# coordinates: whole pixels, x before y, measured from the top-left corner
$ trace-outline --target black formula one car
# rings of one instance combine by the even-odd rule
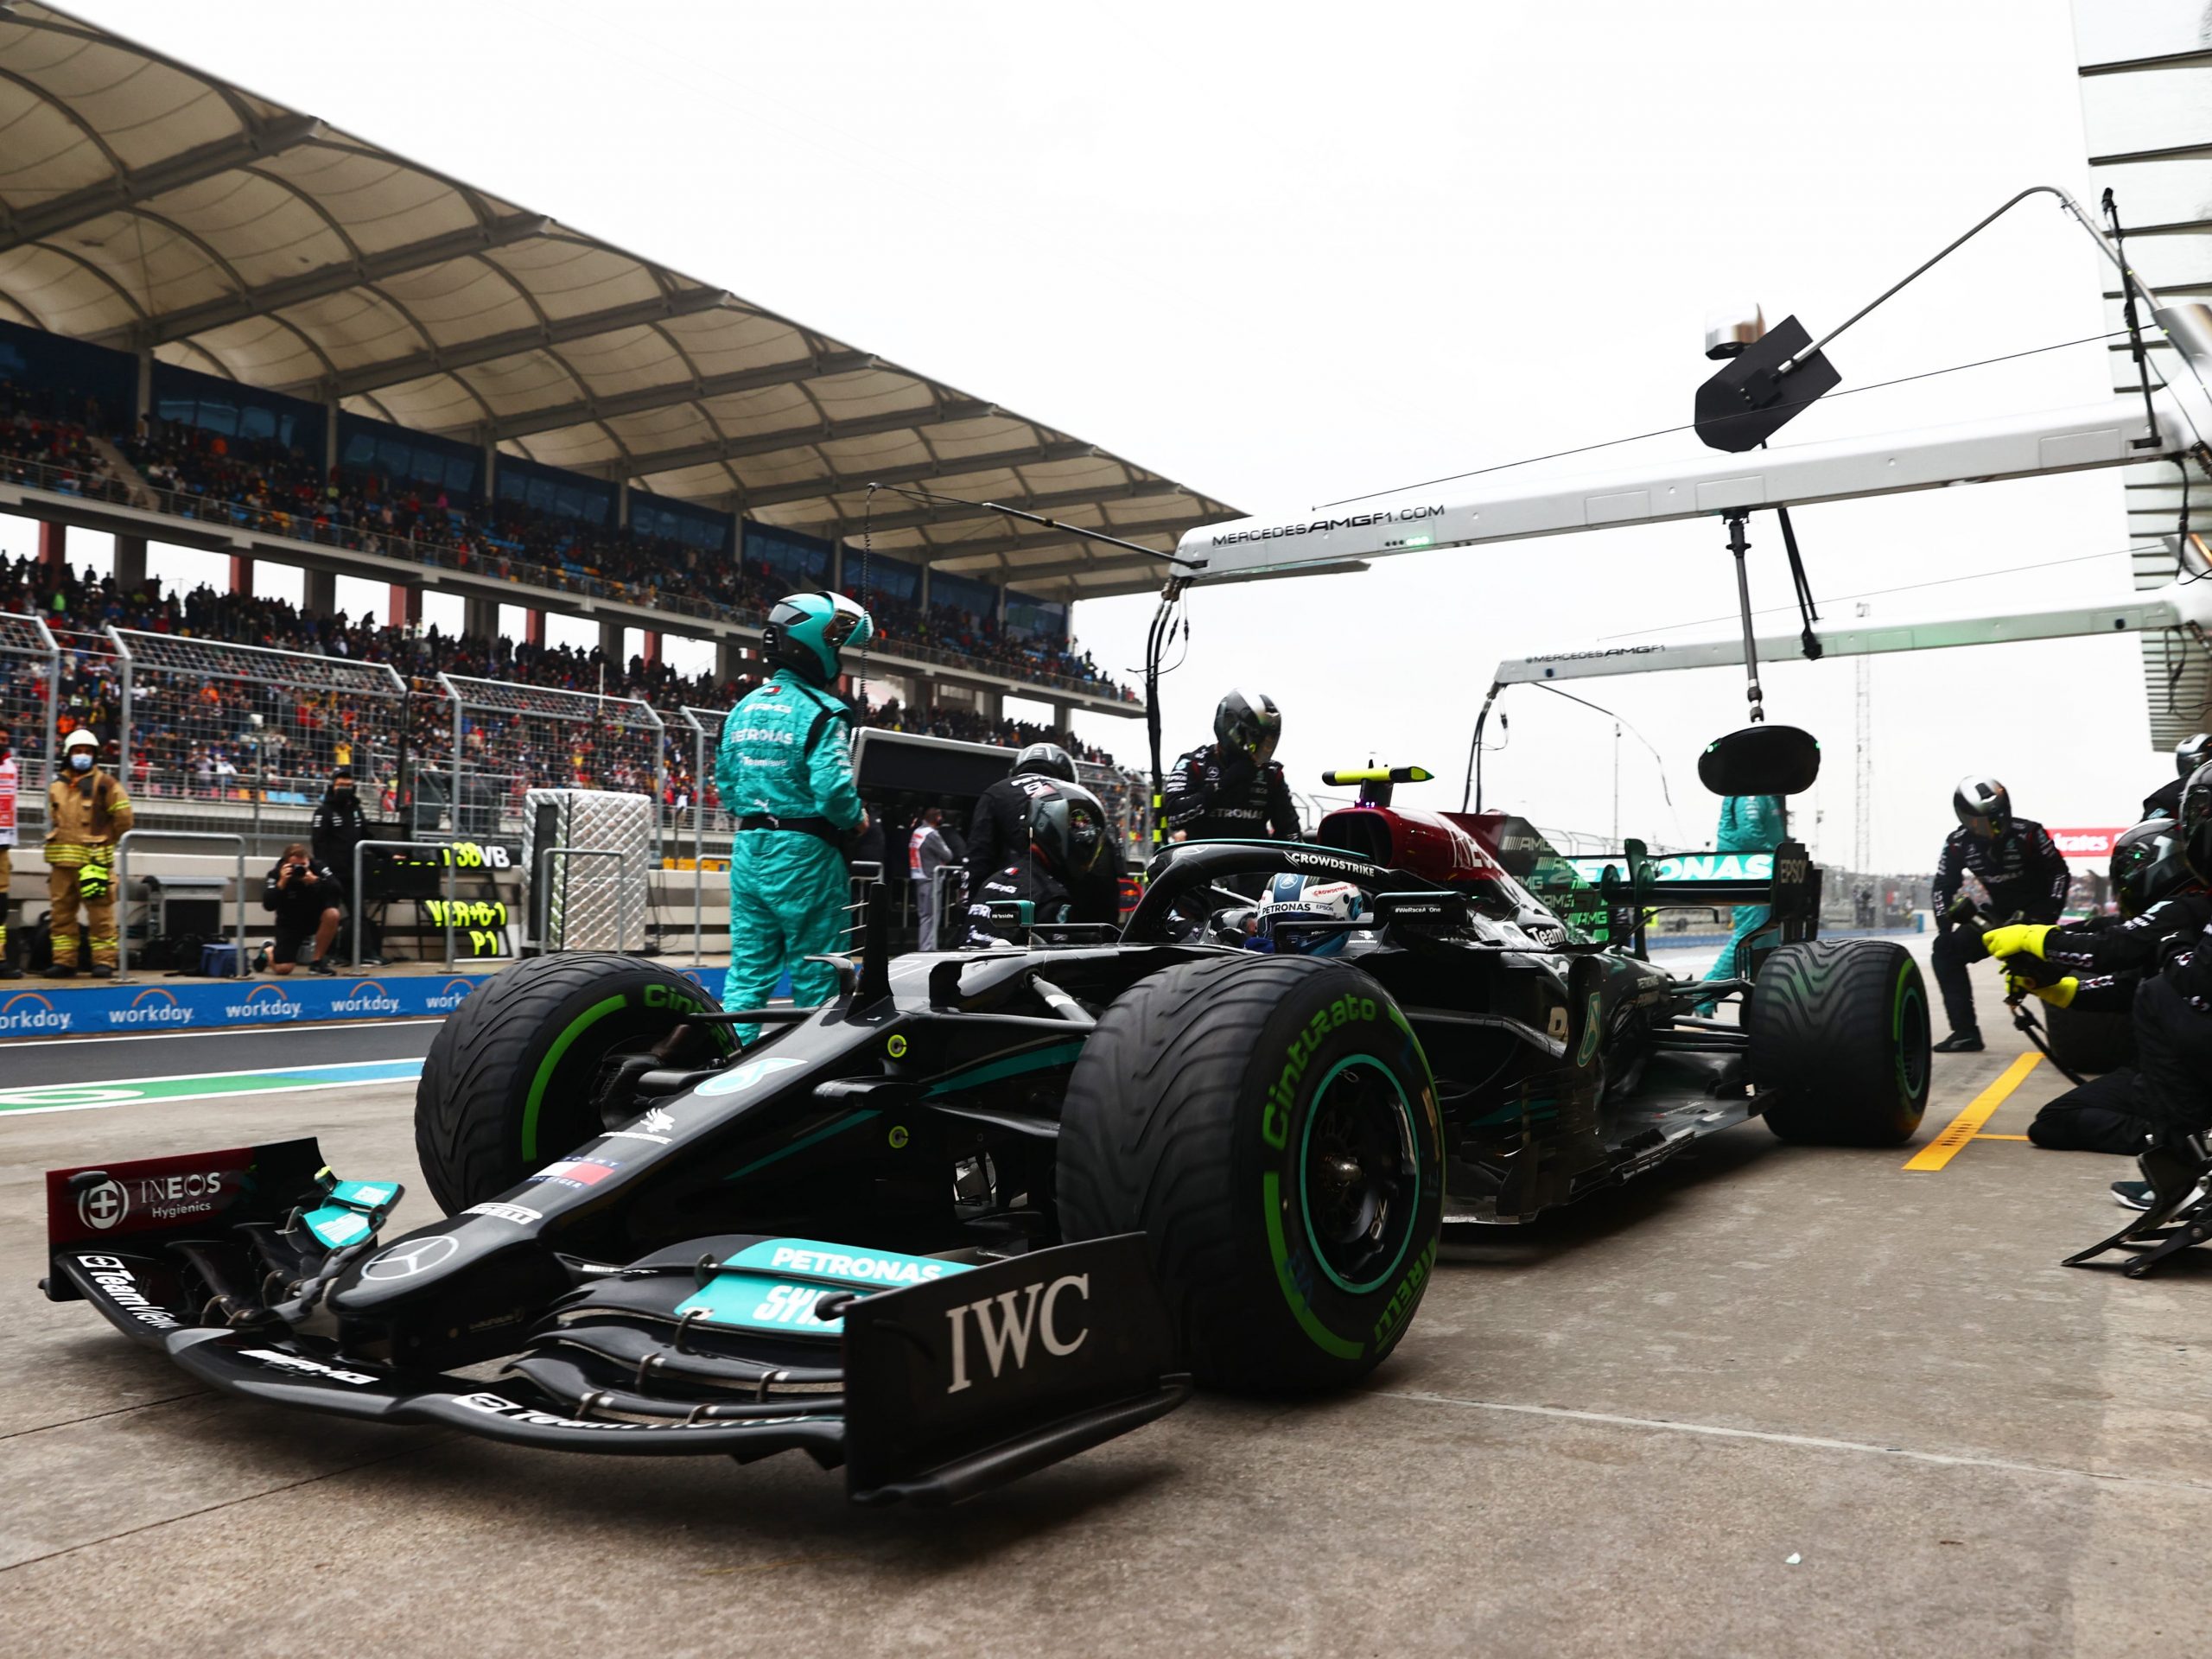
[[[1888,1143],[1911,1135],[1927,1092],[1926,1004],[1910,958],[1887,943],[1784,944],[1749,982],[1684,983],[1544,906],[1461,822],[1368,805],[1331,817],[1320,846],[1194,842],[1163,851],[1125,928],[1039,927],[1007,949],[887,957],[888,902],[870,906],[866,948],[827,1007],[722,1012],[688,979],[626,957],[558,955],[512,967],[465,1002],[438,1034],[417,1093],[417,1150],[444,1220],[387,1240],[395,1183],[335,1180],[310,1141],[50,1173],[51,1298],[79,1299],[213,1386],[271,1402],[392,1422],[433,1422],[539,1446],[634,1453],[804,1452],[844,1471],[855,1500],[953,1501],[1159,1417],[1192,1386],[1309,1391],[1358,1379],[1404,1336],[1432,1274],[1444,1217],[1513,1221],[1649,1168],[1687,1141],[1761,1113],[1784,1135]],[[1229,882],[1287,874],[1357,892],[1336,918],[1294,907],[1256,918]],[[1770,894],[1791,933],[1807,931],[1803,850],[1783,849]],[[1742,1029],[1690,1016],[1700,999],[1749,996]],[[1633,860],[1597,897],[1628,916],[1644,879]],[[734,1052],[731,1024],[766,1024],[763,1041]]]

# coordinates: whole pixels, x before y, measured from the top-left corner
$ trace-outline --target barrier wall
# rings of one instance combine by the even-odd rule
[[[76,1036],[130,1032],[156,1032],[338,1020],[443,1017],[491,976],[453,975],[265,978],[79,988],[17,981],[0,987],[0,1039]]]

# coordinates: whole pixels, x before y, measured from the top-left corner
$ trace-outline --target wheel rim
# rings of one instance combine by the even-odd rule
[[[1369,1294],[1383,1284],[1402,1260],[1413,1236],[1421,1179],[1410,1101],[1397,1077],[1375,1057],[1359,1053],[1340,1061],[1322,1078],[1308,1108],[1301,1143],[1300,1178],[1300,1208],[1309,1247],[1328,1280],[1340,1290],[1354,1295]]]
[[[1912,983],[1909,970],[1901,973],[1897,1001],[1896,1039],[1897,1047],[1899,1081],[1907,1100],[1919,1100],[1928,1083],[1929,1025],[1929,1008],[1919,988]]]

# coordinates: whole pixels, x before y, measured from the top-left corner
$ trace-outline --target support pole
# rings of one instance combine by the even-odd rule
[[[1745,532],[1746,513],[1735,510],[1726,514],[1729,532],[1729,549],[1735,561],[1745,658],[1748,679],[1746,696],[1750,705],[1750,719],[1754,723],[1764,722],[1763,692],[1758,675],[1746,559],[1749,545]]]

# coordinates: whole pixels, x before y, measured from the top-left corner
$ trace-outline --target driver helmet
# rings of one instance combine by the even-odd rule
[[[1032,796],[1027,811],[1031,852],[1038,865],[1065,886],[1071,887],[1097,867],[1109,842],[1107,810],[1097,797],[1080,785],[1057,779]]]
[[[1274,876],[1255,913],[1256,931],[1251,948],[1285,953],[1319,956],[1341,954],[1350,936],[1345,931],[1310,932],[1294,927],[1277,932],[1274,925],[1282,919],[1305,918],[1333,921],[1358,920],[1365,914],[1365,896],[1356,884],[1283,873]]]
[[[874,634],[872,618],[857,602],[842,594],[821,592],[789,594],[771,608],[764,630],[761,652],[771,662],[791,669],[803,679],[818,687],[829,688],[842,671],[840,652],[846,645],[864,645]]]
[[[2183,857],[2191,873],[2201,881],[2212,883],[2212,761],[2209,761],[2193,772],[2183,788],[2177,826]]]
[[[2186,779],[2208,760],[2212,760],[2212,734],[2199,733],[2181,740],[2176,746],[2174,752],[2178,777]]]
[[[1265,694],[1248,688],[1236,688],[1223,697],[1217,706],[1213,726],[1217,741],[1223,751],[1243,755],[1255,768],[1264,767],[1273,757],[1281,732],[1281,716],[1274,700]]]
[[[1960,823],[1973,836],[1986,840],[1993,839],[2009,828],[2012,817],[2009,793],[2000,781],[1986,775],[1970,775],[1960,781],[1955,791],[1954,808]]]
[[[2163,816],[2136,824],[2114,839],[2108,873],[2122,916],[2137,917],[2196,881],[2183,853],[2183,838],[2176,821]]]
[[[1018,753],[1011,770],[1011,775],[1036,774],[1052,777],[1071,783],[1077,781],[1074,759],[1065,749],[1056,744],[1040,741],[1030,744]]]

